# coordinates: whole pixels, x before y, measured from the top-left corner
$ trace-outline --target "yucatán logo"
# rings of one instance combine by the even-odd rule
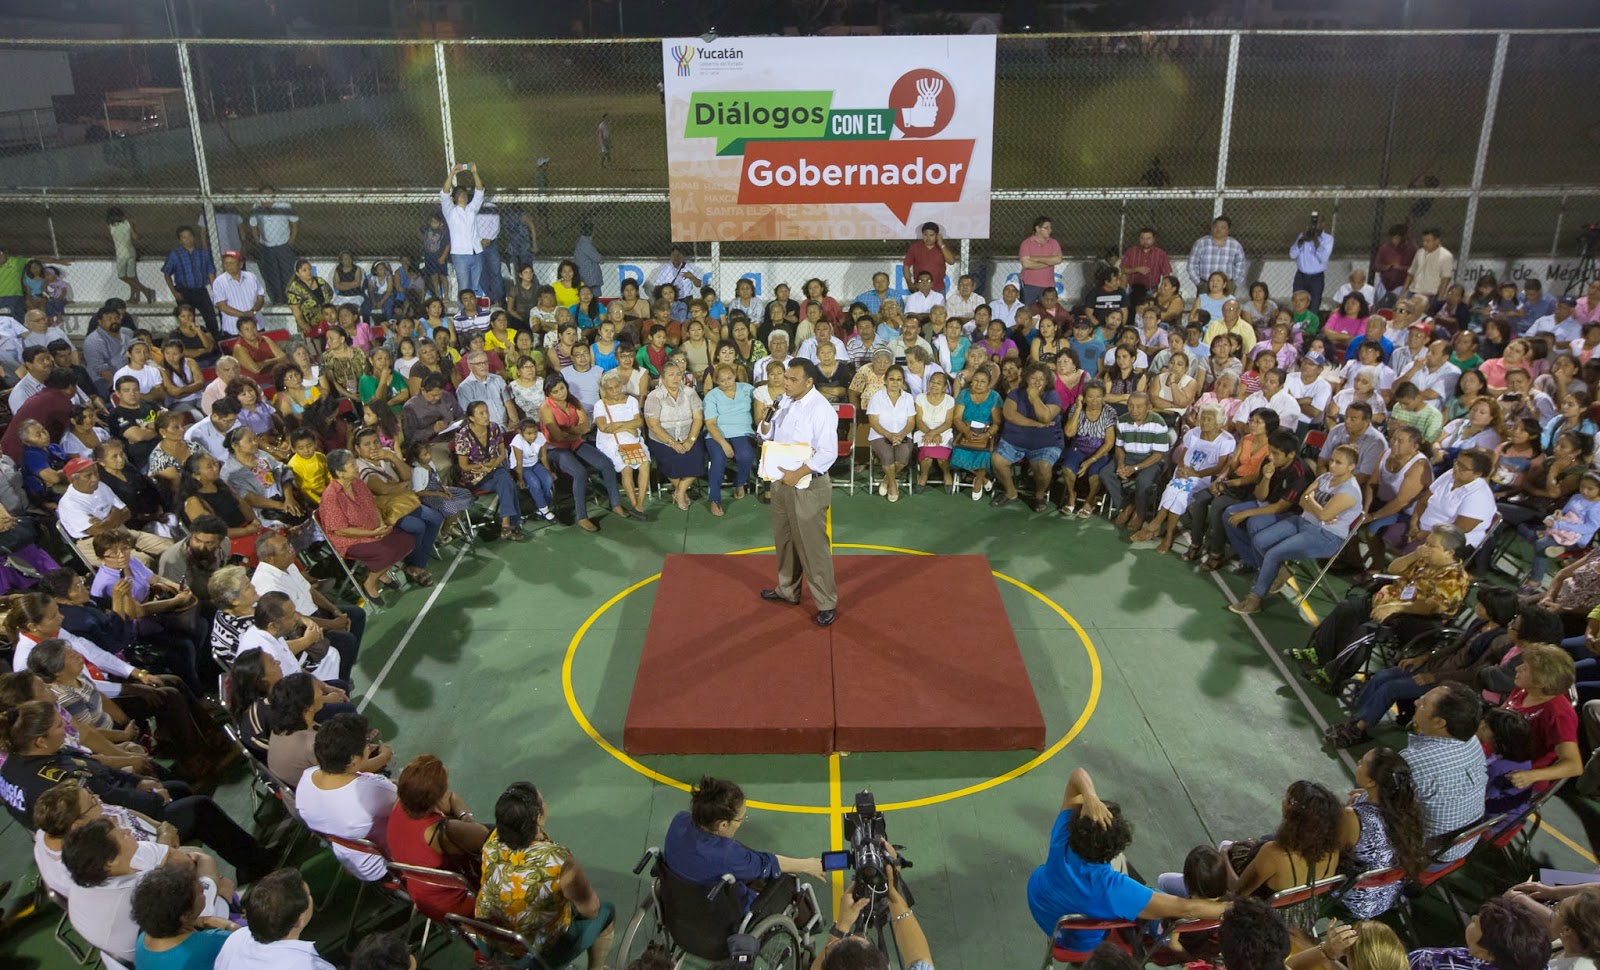
[[[678,77],[691,77],[691,63],[697,56],[703,60],[727,60],[742,59],[745,53],[739,48],[711,48],[684,45],[671,47],[671,53],[677,64]]]

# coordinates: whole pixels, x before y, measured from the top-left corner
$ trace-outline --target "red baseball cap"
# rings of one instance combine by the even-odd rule
[[[223,253],[223,257],[226,258],[231,257],[242,260],[243,257],[241,252],[237,250],[228,250]]]
[[[91,458],[80,455],[72,458],[66,463],[62,472],[69,477],[74,476],[91,468],[97,467],[97,462]]]

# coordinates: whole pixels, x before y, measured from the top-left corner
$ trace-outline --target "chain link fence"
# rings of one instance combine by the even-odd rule
[[[1600,216],[1600,185],[1592,160],[1600,146],[1600,104],[1577,78],[1600,51],[1600,33],[1176,33],[1002,36],[998,48],[991,238],[968,243],[972,263],[1011,259],[1037,214],[1050,214],[1068,256],[1095,259],[1131,244],[1141,226],[1151,226],[1177,259],[1221,206],[1250,255],[1281,259],[1313,208],[1335,229],[1338,258],[1363,258],[1391,223],[1439,226],[1448,240],[1478,256],[1575,255],[1577,229]],[[658,41],[577,42],[11,42],[0,44],[0,70],[14,107],[0,114],[0,200],[6,204],[5,240],[16,251],[70,257],[110,255],[103,210],[117,204],[133,219],[149,252],[164,251],[177,224],[200,224],[210,206],[245,212],[270,189],[301,214],[298,250],[324,257],[351,248],[359,259],[419,255],[421,229],[449,161],[476,161],[506,217],[532,213],[543,257],[565,256],[586,224],[607,258],[657,259],[670,244]],[[903,239],[702,243],[696,259],[899,259]],[[603,119],[611,130],[611,158],[601,158],[598,127]],[[1495,90],[1492,128],[1483,121]]]

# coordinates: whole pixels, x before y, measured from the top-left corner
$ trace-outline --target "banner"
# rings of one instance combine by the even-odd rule
[[[937,222],[948,238],[988,237],[996,37],[976,36],[838,37],[663,39],[662,47],[671,215],[674,239],[700,241],[913,238],[921,222]]]

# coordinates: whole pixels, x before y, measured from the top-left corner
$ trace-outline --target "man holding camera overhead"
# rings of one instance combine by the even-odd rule
[[[1320,212],[1312,211],[1309,225],[1290,248],[1290,255],[1297,267],[1292,291],[1304,290],[1311,296],[1310,307],[1314,312],[1320,308],[1325,286],[1325,277],[1335,238],[1321,228]]]

